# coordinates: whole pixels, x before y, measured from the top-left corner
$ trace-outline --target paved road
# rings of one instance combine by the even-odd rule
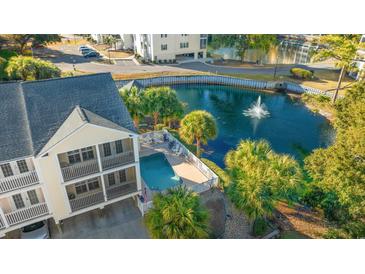
[[[98,73],[101,72],[109,72],[114,74],[125,73],[135,73],[177,71],[183,72],[186,71],[200,71],[217,73],[234,73],[257,74],[274,74],[274,67],[236,68],[210,65],[200,62],[194,62],[175,65],[138,65],[131,60],[126,60],[118,61],[113,65],[101,63],[97,63],[97,58],[84,58],[78,51],[78,46],[74,45],[63,45],[56,48],[44,50],[39,53],[47,55],[46,59],[56,64],[60,68],[65,71],[73,71],[73,65],[75,65],[76,69],[81,71]],[[310,69],[326,69],[330,68],[328,64],[320,64],[313,66],[295,65],[297,68],[298,66]],[[289,65],[287,66],[280,66],[277,70],[277,74],[288,74],[290,69],[293,65]]]

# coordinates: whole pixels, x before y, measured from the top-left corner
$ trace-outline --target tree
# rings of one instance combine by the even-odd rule
[[[281,199],[290,200],[295,193],[303,178],[299,164],[291,156],[277,154],[271,150],[270,146],[267,141],[262,140],[257,142],[246,140],[239,143],[236,149],[228,152],[225,158],[226,167],[230,178],[230,182],[227,193],[230,198],[237,208],[242,209],[250,219],[255,221],[271,215],[274,209],[276,202]]]
[[[201,110],[197,110],[191,112],[184,117],[181,121],[180,125],[179,134],[180,138],[189,144],[193,144],[195,140],[197,149],[196,153],[199,158],[201,153],[200,150],[201,144],[207,144],[209,139],[214,139],[217,135],[217,131],[218,131],[216,122],[213,116],[209,113],[205,111]]]
[[[5,70],[7,74],[9,79],[14,80],[24,80],[22,81],[31,80],[36,80],[52,78],[59,77],[61,76],[61,70],[50,62],[41,60],[36,58],[21,56],[11,57],[9,61]]]
[[[32,42],[32,46],[44,45],[50,42],[52,42],[61,41],[61,37],[59,35],[55,34],[11,34],[7,35],[4,35],[5,38],[19,47],[19,50],[21,54],[23,54],[26,46],[28,43]]]
[[[206,209],[202,207],[198,194],[197,194],[180,186],[176,188],[167,190],[166,194],[158,193],[153,197],[153,206],[146,215],[146,224],[153,238],[164,239],[195,239],[208,238],[208,213]]]
[[[180,113],[183,107],[181,103],[180,103],[178,99],[175,91],[169,87],[153,87],[146,89],[144,94],[146,105],[146,109],[148,114],[150,114],[153,118],[155,128],[158,123],[159,117],[170,119],[174,117]]]
[[[277,39],[276,35],[266,34],[235,34],[231,35],[223,34],[223,35],[219,34],[217,35],[213,35],[212,40],[211,46],[214,48],[225,47],[232,47],[236,49],[237,55],[241,57],[241,62],[245,62],[244,61],[245,54],[248,49],[258,49],[263,50],[266,54],[270,48],[270,47],[277,44]]]
[[[5,69],[7,62],[7,60],[1,57],[0,58],[0,81],[5,79],[6,77]]]
[[[319,38],[318,42],[324,46],[319,48],[314,54],[314,60],[319,60],[334,59],[336,67],[341,68],[341,70],[337,85],[332,101],[335,102],[338,96],[338,92],[341,87],[341,84],[345,73],[354,69],[354,62],[358,56],[358,50],[363,47],[363,43],[359,43],[360,37],[359,35],[324,35]]]
[[[348,212],[341,215],[349,215],[349,220],[360,220],[365,217],[365,119],[365,83],[359,83],[347,92],[344,99],[341,99],[336,105],[336,116],[335,127],[337,131],[337,135],[333,144],[327,148],[316,149],[310,156],[305,159],[305,167],[311,177],[318,186],[326,192],[334,192],[342,209],[340,210]]]
[[[120,95],[124,102],[133,120],[135,126],[138,131],[139,126],[140,118],[141,120],[144,116],[146,112],[146,107],[143,90],[142,92],[136,87],[134,86],[130,89],[121,89],[120,91]]]
[[[162,118],[165,120],[165,124],[167,124],[171,129],[171,124],[173,120],[177,120],[181,119],[184,113],[184,111],[185,105],[181,102],[179,100],[177,96],[175,91],[171,89],[171,90],[166,93],[166,97],[164,101],[164,110],[162,114]]]

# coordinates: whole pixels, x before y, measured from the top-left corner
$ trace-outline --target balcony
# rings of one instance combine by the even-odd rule
[[[99,168],[97,159],[93,159],[91,160],[85,161],[74,164],[67,166],[61,168],[62,173],[64,180],[64,181],[68,181],[85,176],[100,172],[99,171]]]
[[[117,154],[113,154],[109,156],[101,158],[102,166],[103,170],[106,170],[118,167],[126,164],[131,163],[135,161],[134,156],[134,151],[132,150],[133,151],[128,151],[123,153]]]
[[[20,209],[9,213],[4,214],[4,215],[9,226],[15,225],[24,222],[43,216],[49,214],[49,211],[46,203],[38,203],[40,204],[33,205],[29,207]],[[3,225],[5,226],[5,225],[2,219],[0,222],[0,228],[2,224]]]
[[[74,199],[69,199],[72,212],[79,210],[104,202],[104,196],[103,191],[99,191],[90,194],[74,198]]]
[[[127,195],[132,193],[137,192],[137,186],[136,181],[130,181],[122,184],[115,185],[107,188],[106,190],[107,196],[107,200],[111,200],[119,197]]]
[[[0,194],[18,189],[29,186],[39,183],[39,180],[37,174],[35,170],[24,173],[20,173],[22,174],[7,177],[0,179]]]
[[[1,216],[0,217],[0,230],[5,228],[5,224]]]

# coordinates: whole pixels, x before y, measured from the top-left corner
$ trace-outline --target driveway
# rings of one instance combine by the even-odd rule
[[[150,238],[143,221],[143,218],[133,199],[131,198],[107,206],[102,210],[96,209],[64,220],[62,225],[63,233],[60,233],[52,220],[50,223],[50,228],[51,238],[60,239],[145,239]]]
[[[241,68],[218,66],[196,61],[179,64],[168,64],[164,65],[150,64],[137,64],[130,60],[119,60],[114,64],[97,63],[97,58],[84,58],[78,50],[78,45],[72,44],[63,44],[43,49],[36,49],[35,55],[44,59],[51,61],[63,71],[73,71],[73,64],[77,70],[81,71],[94,73],[109,72],[113,74],[142,73],[165,72],[173,71],[174,72],[184,72],[199,71],[217,73],[226,73],[265,74],[274,74],[274,69],[272,66],[268,67]],[[326,65],[319,64],[303,65],[298,65],[297,63],[296,67],[300,67],[317,70],[330,68]],[[277,68],[277,74],[289,74],[289,70],[295,65],[282,65]]]

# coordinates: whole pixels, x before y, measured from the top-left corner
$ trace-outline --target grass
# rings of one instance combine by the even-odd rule
[[[280,238],[283,239],[309,239],[309,237],[306,237],[308,236],[302,234],[297,231],[293,230],[295,231],[285,231],[280,234]]]
[[[180,76],[199,75],[207,75],[211,73],[199,72],[193,72],[195,71],[189,72],[169,71],[163,71],[161,72],[152,72],[138,73],[118,74],[113,74],[113,79],[116,80],[122,80],[137,79],[141,79],[154,77],[169,76]]]
[[[336,88],[339,75],[339,71],[329,70],[315,70],[314,75],[315,78],[313,80],[299,79],[294,78],[290,75],[279,75],[276,80],[282,81],[286,81],[304,85],[310,87],[318,89],[325,91],[327,90]],[[273,81],[273,74],[253,74],[241,73],[237,74],[227,73],[222,73],[221,75],[256,80]],[[345,86],[354,82],[354,80],[347,76],[346,76],[342,82],[342,86]],[[340,90],[339,94],[344,94],[346,90]]]

